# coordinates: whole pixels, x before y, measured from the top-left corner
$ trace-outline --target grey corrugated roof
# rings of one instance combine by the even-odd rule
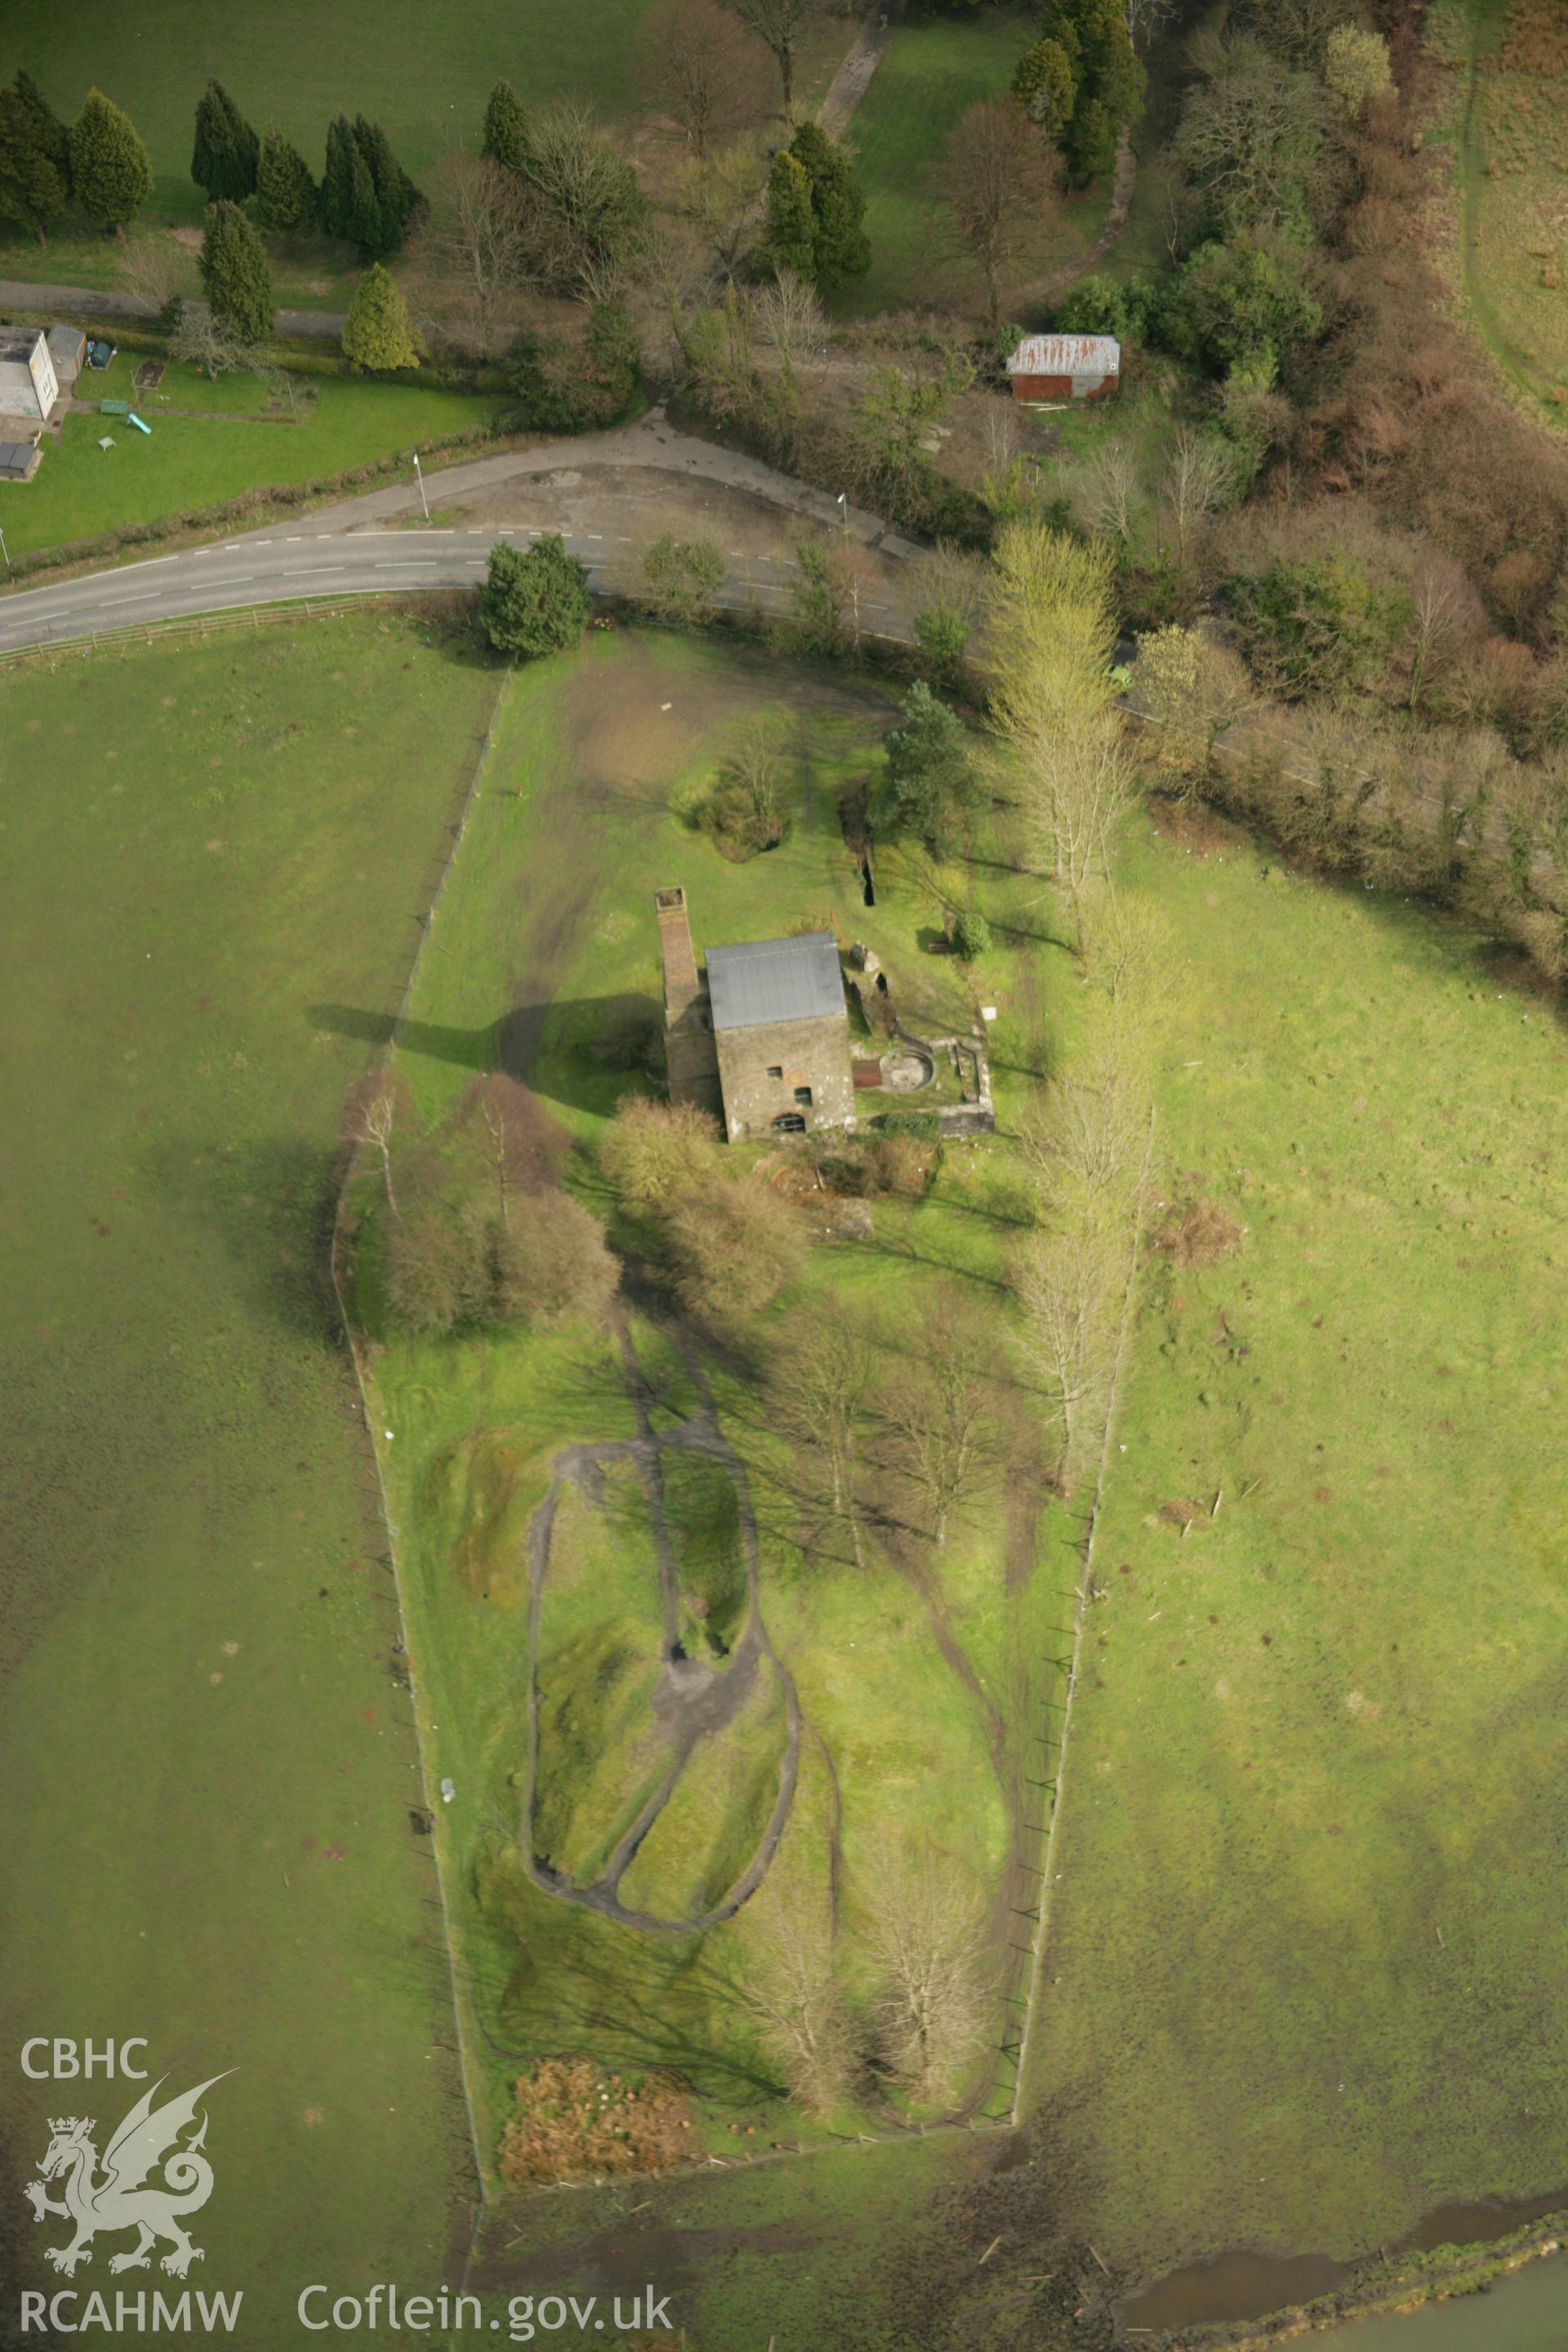
[[[0,442],[0,475],[15,477],[24,473],[32,461],[35,446],[27,443]]]
[[[815,1017],[844,1011],[845,996],[834,935],[828,930],[784,939],[710,948],[705,954],[711,1014],[715,1031]]]

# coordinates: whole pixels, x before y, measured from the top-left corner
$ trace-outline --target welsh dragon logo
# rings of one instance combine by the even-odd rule
[[[153,2245],[166,2240],[174,2250],[162,2258],[162,2270],[181,2278],[204,2252],[192,2243],[182,2221],[205,2204],[214,2186],[213,2168],[203,2150],[207,2127],[205,2113],[193,2137],[182,2145],[180,2137],[196,2119],[200,2100],[221,2074],[154,2109],[152,2104],[165,2077],[159,2078],[123,2118],[104,2150],[101,2175],[92,2117],[50,2118],[51,2139],[40,2165],[40,2177],[24,2189],[38,2222],[53,2215],[74,2222],[76,2234],[68,2245],[45,2249],[46,2260],[68,2276],[91,2257],[90,2242],[96,2235],[134,2229],[140,2233],[135,2247],[110,2258],[110,2273],[148,2266]],[[64,2179],[63,2202],[47,2195],[46,2183]],[[143,2186],[161,2166],[162,2183]]]

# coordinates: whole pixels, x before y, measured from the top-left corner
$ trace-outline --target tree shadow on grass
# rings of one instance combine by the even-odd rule
[[[334,1003],[309,1005],[306,1016],[316,1029],[384,1048],[396,1034],[398,1051],[479,1074],[498,1072],[523,1082],[541,1097],[605,1116],[644,1071],[625,1043],[640,1034],[655,1039],[662,1024],[661,1008],[653,997],[635,991],[594,997],[553,998],[508,1007],[493,1021],[472,1028],[409,1018],[399,1028],[393,1015]]]

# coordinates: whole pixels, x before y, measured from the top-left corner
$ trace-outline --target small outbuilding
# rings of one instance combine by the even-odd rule
[[[86,362],[87,338],[79,329],[62,323],[55,323],[48,328],[46,342],[59,390],[63,393],[69,393]]]
[[[1119,341],[1113,337],[1063,334],[1038,334],[1025,337],[1005,362],[1014,398],[1021,402],[1058,403],[1104,397],[1119,389],[1121,352]]]
[[[0,480],[26,482],[31,479],[40,462],[40,450],[37,440],[25,441],[0,439]]]
[[[45,335],[36,329],[23,329],[7,333],[0,330],[0,416],[12,419],[47,420],[58,397],[58,385]]]

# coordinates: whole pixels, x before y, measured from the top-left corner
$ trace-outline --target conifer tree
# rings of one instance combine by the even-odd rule
[[[355,289],[342,339],[344,355],[356,371],[387,371],[416,366],[421,356],[404,295],[379,261],[363,273]]]
[[[363,259],[377,259],[387,248],[384,240],[384,225],[370,167],[361,144],[351,136],[350,191],[345,236],[358,247]]]
[[[521,173],[526,171],[529,154],[529,129],[527,113],[513,87],[504,79],[496,83],[489,95],[484,116],[482,152],[509,170]]]
[[[153,173],[146,147],[128,117],[96,88],[90,91],[70,135],[72,191],[81,208],[114,230],[128,224],[152,191]]]
[[[353,136],[370,172],[380,217],[380,243],[377,257],[401,249],[412,219],[421,202],[418,190],[395,157],[381,123],[369,121],[363,115],[354,119]]]
[[[275,127],[267,131],[258,158],[257,217],[261,227],[270,234],[293,237],[307,236],[316,228],[319,214],[319,192],[305,160]]]
[[[272,276],[258,233],[237,203],[222,198],[207,209],[200,260],[201,274],[216,326],[236,341],[250,346],[267,340],[272,330],[276,297]]]
[[[835,289],[853,282],[865,276],[870,266],[870,247],[862,226],[866,200],[850,155],[828,138],[815,121],[806,120],[798,126],[790,142],[790,151],[808,179],[814,226],[814,277],[820,289]]]
[[[66,182],[48,153],[38,144],[36,123],[14,86],[0,89],[0,219],[11,221],[31,232],[44,245],[47,226],[65,211],[69,198]]]
[[[805,281],[814,278],[816,272],[816,225],[813,212],[811,184],[803,166],[788,148],[781,148],[773,158],[767,186],[765,245],[769,259],[776,271],[790,270]]]
[[[70,130],[53,110],[36,81],[25,68],[18,68],[12,88],[32,127],[35,145],[53,165],[69,194],[71,188]]]
[[[196,106],[191,176],[213,202],[223,198],[238,203],[256,191],[260,142],[224,86],[213,79]]]
[[[325,166],[320,194],[321,227],[327,236],[342,238],[350,237],[353,195],[353,165],[358,152],[352,129],[345,116],[339,115],[329,125],[326,142]]]

